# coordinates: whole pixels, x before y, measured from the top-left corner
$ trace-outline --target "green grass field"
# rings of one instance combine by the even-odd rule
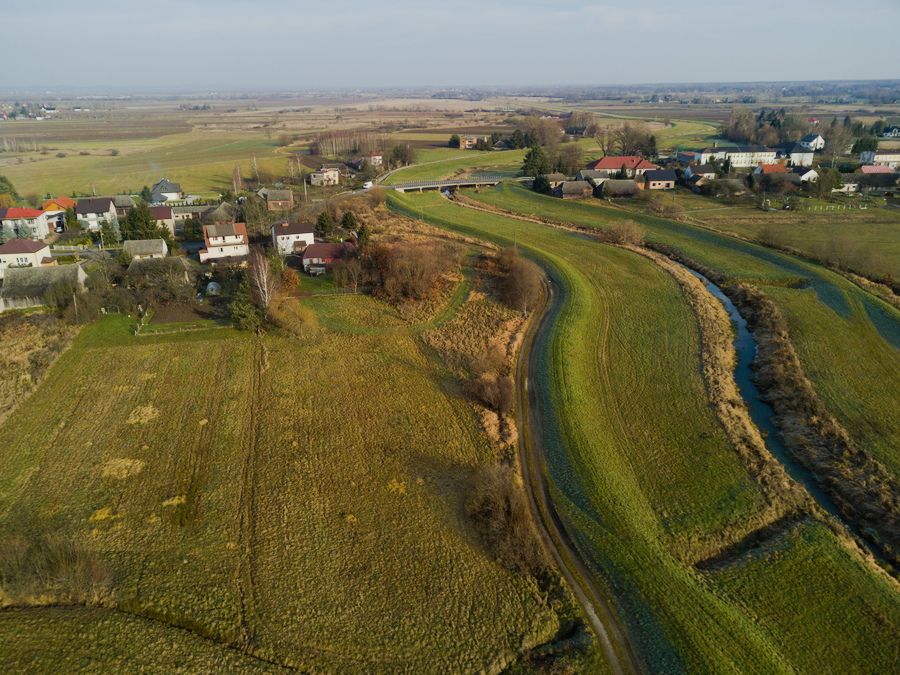
[[[412,181],[449,178],[459,173],[478,171],[493,172],[503,171],[514,172],[520,168],[525,155],[525,150],[491,151],[462,150],[447,148],[437,148],[418,151],[415,164],[395,172],[386,179],[385,184],[390,185]]]
[[[890,668],[896,657],[894,635],[900,622],[900,602],[894,586],[858,563],[826,529],[807,519],[796,527],[816,532],[780,548],[778,540],[757,553],[728,561],[724,572],[699,572],[680,562],[700,536],[739,526],[759,508],[759,491],[754,479],[741,465],[707,406],[699,370],[696,323],[675,282],[645,258],[561,230],[460,207],[434,194],[389,196],[393,209],[437,225],[508,244],[513,242],[544,263],[565,299],[546,344],[540,346],[544,365],[535,376],[546,417],[542,439],[556,507],[579,549],[613,597],[651,672],[734,671],[783,672],[806,667],[810,654],[828,652],[830,667],[841,670]],[[855,587],[857,603],[831,604],[821,598],[820,589],[826,584]],[[774,561],[794,572],[771,600]],[[822,570],[814,562],[823,555],[836,562]],[[764,624],[757,618],[768,610]]]
[[[270,663],[317,671],[498,671],[531,647],[553,639],[561,620],[532,579],[510,573],[494,561],[462,514],[471,469],[495,457],[455,379],[393,308],[365,296],[332,296],[303,300],[318,318],[301,338],[270,334],[259,338],[228,329],[163,336],[133,337],[131,321],[113,316],[84,328],[29,400],[0,425],[0,540],[51,538],[68,542],[111,573],[112,587],[102,609],[87,607],[0,610],[0,641],[4,663],[39,669],[89,663],[95,668],[180,666],[191,670],[232,670]],[[19,588],[33,588],[34,602],[66,602],[66,581],[37,583],[27,578],[1,579],[0,606]]]
[[[789,322],[792,338],[806,370],[827,407],[847,429],[853,439],[891,469],[895,476],[900,474],[900,417],[890,413],[900,398],[900,312],[835,273],[811,263],[705,229],[607,206],[597,200],[571,202],[540,195],[518,186],[504,185],[471,195],[483,203],[516,212],[599,229],[619,219],[633,219],[642,225],[649,241],[671,246],[686,256],[733,279],[758,283],[777,301]],[[799,283],[799,288],[785,287]]]

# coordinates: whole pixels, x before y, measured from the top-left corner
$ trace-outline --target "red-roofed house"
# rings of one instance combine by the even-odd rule
[[[345,257],[354,249],[354,245],[347,242],[341,243],[315,243],[305,248],[302,258],[303,271],[313,274],[320,274],[332,266],[336,262]]]
[[[0,209],[0,222],[3,238],[17,238],[44,239],[49,235],[49,226],[45,212],[39,209],[16,207]]]
[[[760,175],[785,174],[789,172],[784,164],[776,163],[774,164],[759,164],[754,171],[755,174]]]
[[[55,264],[48,245],[42,242],[38,242],[26,239],[13,239],[0,246],[0,279],[4,278],[4,269],[11,267],[38,267],[44,265]]]
[[[165,227],[173,237],[175,234],[175,222],[172,207],[168,206],[151,206],[149,209],[150,215],[158,227]]]
[[[895,171],[888,166],[882,165],[864,165],[860,167],[860,172],[863,174],[891,174]]]
[[[636,175],[642,175],[645,171],[659,169],[658,166],[638,155],[633,156],[606,156],[595,162],[591,168],[598,171],[607,171],[611,176],[623,169],[626,177],[633,177]]]
[[[203,226],[203,232],[206,248],[199,251],[200,263],[210,260],[229,258],[239,258],[249,255],[249,238],[245,223],[216,223]]]
[[[45,211],[66,211],[70,209],[74,209],[77,203],[74,199],[62,195],[55,198],[48,199],[43,202],[42,207]]]

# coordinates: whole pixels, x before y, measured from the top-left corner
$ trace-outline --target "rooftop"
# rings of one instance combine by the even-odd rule
[[[0,246],[0,254],[13,254],[36,253],[48,247],[45,243],[33,241],[29,239],[11,239]]]

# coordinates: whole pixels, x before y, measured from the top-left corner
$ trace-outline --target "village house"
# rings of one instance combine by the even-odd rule
[[[620,171],[624,173],[624,176],[630,178],[644,173],[645,171],[659,169],[660,167],[638,155],[631,156],[605,156],[593,164],[590,168],[596,171],[605,171],[608,177],[617,177]]]
[[[750,168],[761,164],[770,164],[776,162],[776,150],[758,145],[745,145],[743,146],[713,146],[695,152],[696,161],[702,165],[713,159],[720,162],[729,161],[732,168]]]
[[[151,191],[151,203],[164,203],[170,201],[176,201],[183,198],[183,193],[180,184],[168,180],[164,178],[154,185]]]
[[[900,126],[895,125],[893,126],[888,126],[884,128],[881,137],[885,139],[889,139],[900,138]]]
[[[354,248],[353,244],[346,242],[341,243],[315,243],[306,247],[302,255],[302,264],[304,272],[316,275],[324,273],[327,269],[331,268],[335,263],[348,256]]]
[[[101,229],[103,224],[107,223],[118,227],[118,221],[117,214],[113,199],[107,197],[93,197],[78,200],[75,209],[77,219],[82,228],[92,231],[97,231]]]
[[[490,135],[478,135],[468,134],[466,135],[460,135],[460,149],[474,149],[477,145],[480,140],[483,144],[490,144]]]
[[[33,307],[45,304],[46,292],[56,284],[66,284],[79,293],[84,291],[87,276],[81,266],[77,264],[72,265],[31,267],[10,267],[5,270],[3,283],[0,287],[0,311]]]
[[[268,211],[280,211],[291,210],[294,206],[294,199],[293,192],[288,189],[274,189],[262,188],[259,194],[264,198]]]
[[[116,211],[117,217],[121,219],[127,216],[128,212],[133,209],[136,205],[134,198],[129,195],[114,195],[112,198]]]
[[[814,151],[818,151],[823,149],[825,145],[825,140],[820,134],[811,133],[804,136],[800,139],[799,144],[805,148]]]
[[[808,167],[812,165],[814,158],[814,151],[798,143],[794,143],[782,147],[777,154],[779,159],[787,159],[795,167]]]
[[[900,150],[887,150],[885,151],[865,151],[860,154],[860,162],[867,165],[886,166],[895,169],[900,165]]]
[[[154,221],[157,227],[164,227],[174,236],[176,233],[174,213],[172,207],[166,206],[151,206],[149,209],[151,219]]]
[[[245,223],[216,223],[203,226],[203,234],[206,247],[199,251],[200,262],[233,258],[240,258],[249,255],[249,237]]]
[[[77,203],[75,199],[64,196],[63,195],[45,200],[42,204],[42,208],[46,211],[62,211],[64,212],[70,209],[74,209]]]
[[[658,190],[665,190],[674,189],[677,177],[674,170],[666,169],[660,169],[656,170],[646,170],[636,181],[637,186],[641,189]]]
[[[142,239],[140,240],[126,240],[123,244],[123,251],[133,260],[139,260],[165,258],[168,253],[168,247],[166,243],[163,239]]]
[[[289,223],[285,221],[273,225],[271,234],[274,248],[282,255],[286,255],[301,251],[314,243],[315,224],[306,223]]]
[[[714,166],[710,164],[703,164],[701,165],[689,166],[685,168],[684,172],[685,178],[690,178],[697,176],[707,180],[714,180],[716,177],[716,170]]]
[[[544,175],[548,182],[551,190],[555,189],[564,182],[568,180],[568,177],[564,174],[556,172],[558,173],[550,173]]]
[[[588,181],[562,181],[553,192],[554,195],[563,199],[581,199],[593,196],[594,187]]]
[[[784,164],[776,163],[771,163],[769,164],[761,164],[756,167],[753,172],[756,175],[761,175],[784,174],[788,173],[786,166]]]
[[[813,183],[817,182],[819,176],[818,172],[810,167],[796,167],[792,170],[794,174],[799,176],[802,182],[809,183]]]
[[[315,186],[331,186],[338,185],[340,181],[340,170],[335,167],[324,167],[316,171],[315,171],[310,174],[310,185]]]
[[[4,275],[4,270],[13,267],[36,267],[56,264],[50,253],[49,245],[27,239],[11,239],[0,246],[0,280]]]
[[[2,228],[2,235],[4,239],[13,238],[26,238],[38,240],[46,238],[49,234],[49,226],[46,214],[43,210],[19,207],[0,208],[0,228]]]

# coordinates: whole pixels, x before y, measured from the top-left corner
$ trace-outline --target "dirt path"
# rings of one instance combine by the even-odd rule
[[[591,581],[590,572],[568,535],[552,504],[543,466],[543,455],[539,445],[541,434],[541,417],[537,401],[530,386],[528,373],[536,366],[537,352],[533,348],[535,338],[550,328],[553,309],[562,300],[548,283],[543,306],[531,319],[517,358],[516,377],[518,386],[517,423],[519,430],[519,457],[530,506],[542,540],[560,572],[574,594],[599,641],[607,663],[614,674],[637,673],[642,671],[624,628],[620,623],[610,602]]]

